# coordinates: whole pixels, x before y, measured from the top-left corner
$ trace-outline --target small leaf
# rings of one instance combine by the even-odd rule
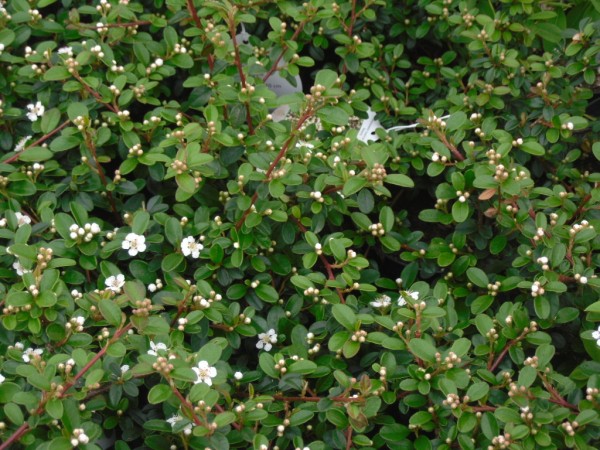
[[[98,302],[98,306],[102,315],[106,320],[110,324],[117,327],[121,324],[122,316],[121,309],[112,301],[108,299],[100,299]]]
[[[332,313],[337,322],[341,324],[345,328],[350,331],[354,331],[357,324],[357,319],[355,314],[353,310],[348,306],[344,304],[335,304],[332,308]]]

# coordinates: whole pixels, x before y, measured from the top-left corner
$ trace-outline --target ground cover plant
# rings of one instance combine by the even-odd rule
[[[179,0],[3,0],[0,11],[0,449],[257,449],[595,449],[600,445],[600,266],[599,108],[600,1],[466,0],[211,1]]]

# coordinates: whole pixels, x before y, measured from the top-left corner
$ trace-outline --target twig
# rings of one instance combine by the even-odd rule
[[[263,77],[263,82],[265,82],[272,76],[274,72],[278,70],[279,63],[283,57],[288,48],[287,44],[284,43],[281,53],[275,61],[274,63],[267,73]],[[290,40],[295,41],[303,29],[308,19],[301,22],[296,29]]]
[[[299,130],[302,125],[312,114],[312,110],[309,109],[300,117],[293,132],[284,144],[272,163],[271,164],[265,174],[265,180],[270,182],[270,177],[273,171],[282,158],[284,157],[288,149],[295,137],[295,132]],[[258,191],[255,191],[251,199],[251,204],[242,215],[235,225],[236,230],[239,230],[250,213],[258,197]]]
[[[103,101],[99,93],[90,87],[81,77],[78,72],[73,72],[72,74],[74,78],[75,78],[81,83],[85,90],[89,93],[100,103],[104,105],[113,112],[116,113],[119,111],[118,107],[114,106],[107,102]]]
[[[104,187],[106,188],[108,184],[104,171],[98,159],[95,145],[89,134],[85,130],[84,135],[86,144],[91,153],[95,163],[99,176]],[[111,210],[118,222],[120,219],[113,196],[111,191],[106,190],[108,200],[111,207]]]
[[[352,446],[352,437],[353,431],[352,426],[349,425],[346,432],[346,450],[350,450]]]
[[[236,36],[236,27],[234,14],[234,10],[230,10],[228,18],[229,18],[228,22],[231,38],[233,43],[235,64],[237,68],[243,90],[246,91],[247,85],[245,74],[244,74],[238,47]],[[254,130],[250,109],[249,101],[244,101],[246,112],[246,120],[249,130],[249,134],[254,135]]]
[[[101,349],[72,379],[63,385],[63,389],[55,394],[54,398],[61,399],[66,396],[69,389],[74,386],[77,381],[93,367],[96,363],[106,352],[112,343],[116,342],[124,334],[133,327],[131,323],[118,330],[117,330],[106,346]],[[29,421],[26,421],[5,441],[0,445],[0,450],[6,450],[14,443],[20,439],[30,428]],[[36,410],[31,413],[31,416],[38,416],[44,412],[46,402],[50,399],[44,395]]]
[[[43,136],[31,144],[26,147],[23,151],[38,145],[42,143],[66,127],[72,121],[68,120],[60,125],[56,128]],[[6,164],[10,164],[18,159],[22,152],[19,152],[2,162]]]
[[[188,400],[184,398],[177,388],[174,384],[171,385],[172,391],[177,397],[178,397],[182,404],[189,412],[190,413],[193,420],[196,425],[200,425],[204,424],[202,422],[194,412],[194,408]]]

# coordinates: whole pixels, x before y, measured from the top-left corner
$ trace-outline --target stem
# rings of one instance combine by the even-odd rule
[[[352,39],[352,36],[353,30],[357,16],[356,11],[356,6],[357,0],[352,0],[350,23],[348,27],[348,31],[347,34],[350,39]],[[342,73],[345,74],[347,73],[347,66],[345,61],[344,61],[342,69]]]
[[[332,281],[336,280],[332,268],[333,266],[331,265],[325,256],[322,253],[318,255],[326,270],[328,275],[328,279]],[[295,222],[302,233],[306,233],[308,231],[299,220],[292,216],[290,216]],[[339,288],[336,288],[341,303],[345,305],[345,300],[341,291]]]
[[[293,132],[284,144],[265,174],[265,178],[268,182],[272,173],[276,166],[285,155],[288,149],[295,137],[295,132],[299,130],[302,125],[312,114],[312,110],[305,111],[298,121]],[[258,191],[255,191],[252,197],[250,205],[237,222],[235,226],[236,230],[239,230],[250,213],[258,197]]]
[[[98,159],[95,145],[90,135],[86,131],[84,134],[86,144],[91,153],[95,163],[99,175],[102,183],[105,188],[106,189],[108,183],[103,169]],[[106,190],[107,196],[112,211],[118,222],[120,219],[113,196],[111,191]]]
[[[229,12],[229,18],[228,23],[234,49],[234,54],[235,64],[237,68],[240,79],[241,85],[245,92],[247,86],[245,74],[244,74],[236,38],[236,27],[234,15],[234,11],[233,10]],[[252,119],[251,115],[250,108],[248,101],[244,101],[246,112],[246,120],[248,127],[250,136],[254,134],[254,128],[252,123]]]
[[[56,393],[55,398],[60,399],[66,396],[68,391],[82,376],[88,372],[91,367],[104,355],[112,343],[113,343],[120,339],[122,335],[132,328],[132,324],[130,323],[119,330],[117,330],[106,346],[99,351],[71,380],[64,385],[62,390]],[[19,439],[29,430],[30,426],[28,421],[26,421],[5,441],[0,446],[0,450],[6,450],[15,442]],[[38,405],[37,409],[30,416],[36,416],[42,414],[48,398],[44,396]]]
[[[76,24],[78,25],[72,24],[67,26],[66,28],[71,30],[84,29],[110,28],[130,27],[148,25],[152,23],[149,21],[135,21],[133,22],[111,23],[100,26],[92,24]]]
[[[292,396],[288,397],[277,394],[273,396],[274,400],[279,401],[290,402],[294,402],[298,401],[303,402],[318,402],[325,398],[327,398],[335,402],[345,403],[362,402],[365,400],[361,397],[344,397],[340,396],[334,397],[318,397],[296,396]]]
[[[25,150],[38,145],[42,143],[66,127],[72,121],[67,120],[53,130],[43,136],[31,144],[27,146],[24,150]],[[15,161],[19,158],[21,152],[19,152],[3,161],[4,164],[9,164]]]
[[[118,107],[114,106],[107,102],[103,101],[99,93],[92,89],[81,77],[78,72],[73,72],[72,74],[74,78],[78,80],[82,85],[86,91],[92,95],[98,102],[104,105],[113,112],[116,113],[119,111]]]
[[[346,450],[350,450],[352,446],[352,435],[353,431],[352,426],[348,426],[346,433]]]
[[[187,399],[186,400],[183,396],[175,386],[176,385],[172,384],[171,387],[174,394],[178,397],[182,404],[186,408],[187,408],[193,420],[196,425],[203,425],[202,421],[197,416],[194,411],[194,408]]]
[[[275,61],[271,68],[269,70],[263,77],[263,82],[265,82],[272,76],[274,72],[278,70],[279,63],[283,57],[288,48],[287,43],[284,43],[281,53]],[[297,28],[292,36],[290,40],[295,41],[303,29],[308,19],[299,24]]]

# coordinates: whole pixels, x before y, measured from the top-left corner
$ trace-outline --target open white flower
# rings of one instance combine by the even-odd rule
[[[139,253],[143,253],[146,249],[145,238],[143,235],[138,235],[134,233],[129,233],[125,238],[122,243],[122,249],[128,250],[129,256],[135,256]]]
[[[197,242],[193,236],[188,236],[182,240],[181,245],[181,249],[184,256],[190,256],[190,255],[194,258],[199,258],[200,252],[204,247],[200,242]]]
[[[258,341],[256,345],[257,349],[263,349],[269,352],[272,348],[272,344],[277,343],[277,335],[274,329],[270,329],[265,333],[258,333]]]
[[[14,150],[15,154],[16,153],[20,152],[25,148],[26,144],[32,137],[31,135],[27,136],[26,136],[19,140],[19,141],[15,147]]]
[[[0,384],[2,384],[4,382],[6,378],[1,374],[0,375]]]
[[[163,351],[167,350],[167,348],[166,344],[160,342],[156,344],[152,341],[150,341],[150,345],[151,349],[147,351],[147,354],[155,356],[157,356],[157,352],[162,350]]]
[[[120,292],[125,283],[125,278],[123,274],[117,274],[119,275],[114,275],[109,277],[105,280],[105,284],[107,288],[116,293]]]
[[[600,325],[597,330],[593,332],[592,331],[592,336],[596,341],[598,346],[600,346]]]
[[[37,121],[37,119],[43,115],[45,111],[45,108],[40,101],[39,101],[34,104],[30,104],[26,106],[29,111],[27,114],[28,119],[33,122]]]
[[[172,417],[166,420],[172,427],[174,427],[176,423],[182,420],[184,418],[177,414],[174,414]]]
[[[128,370],[129,372],[130,366],[126,364],[125,364],[120,367],[121,374],[125,374]]]
[[[28,363],[29,362],[33,359],[34,359],[36,355],[39,356],[43,354],[43,349],[37,349],[29,348],[24,351],[24,352],[22,356],[23,360]]]
[[[31,272],[31,270],[25,269],[18,259],[17,261],[13,262],[12,266],[15,270],[16,271],[18,276],[21,276],[27,273]]]
[[[391,299],[390,297],[386,295],[382,295],[375,300],[369,303],[374,307],[377,308],[385,308],[390,306],[391,304]]]
[[[21,212],[15,212],[15,215],[17,219],[19,227],[26,224],[30,224],[31,223],[31,219],[28,215],[20,213]]]
[[[58,49],[58,54],[65,54],[68,56],[73,56],[73,51],[72,47],[68,46],[66,46]]]
[[[195,382],[195,384],[201,383],[201,382],[206,384],[210,386],[212,385],[212,378],[217,377],[217,371],[215,367],[209,365],[207,361],[204,360],[199,362],[197,367],[192,367],[192,370],[196,373],[198,378]]]

